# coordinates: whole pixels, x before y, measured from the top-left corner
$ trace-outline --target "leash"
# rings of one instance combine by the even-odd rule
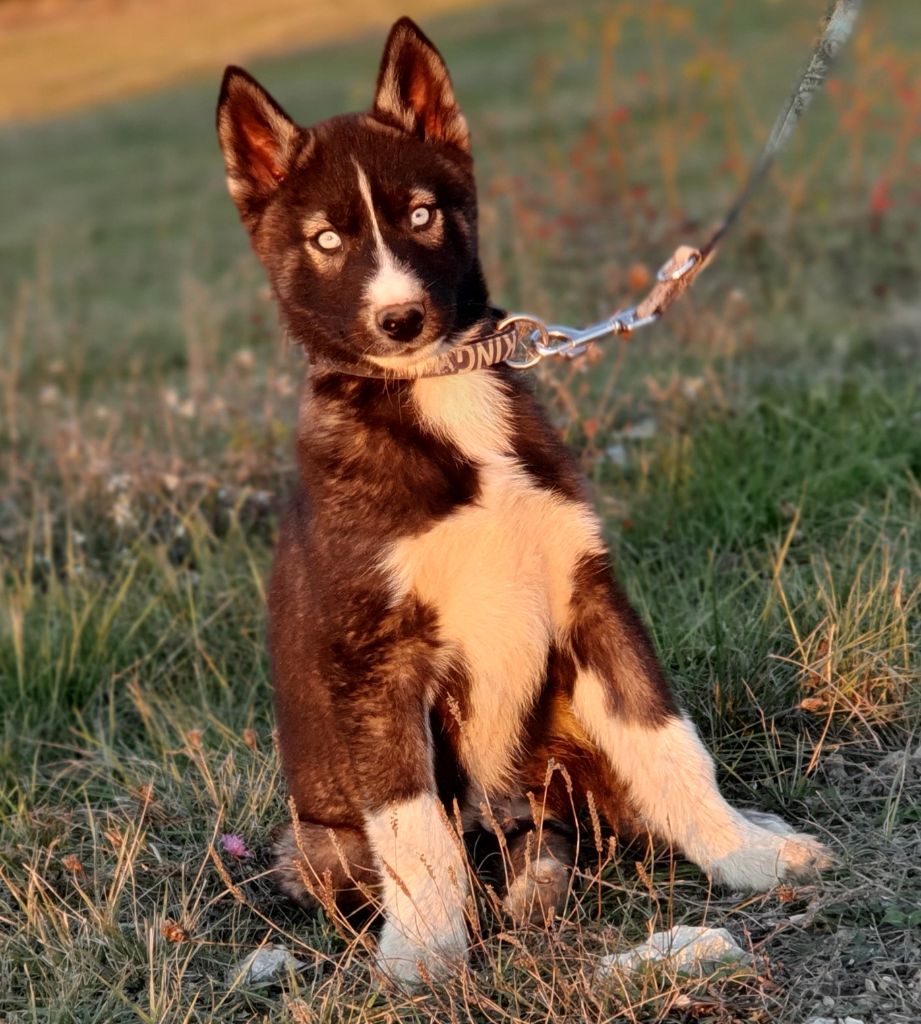
[[[503,362],[515,370],[527,370],[549,357],[575,358],[584,354],[592,343],[611,337],[624,336],[657,321],[676,300],[685,293],[708,264],[756,190],[780,150],[825,81],[837,55],[852,33],[862,0],[835,0],[808,64],[782,109],[740,192],[721,221],[700,248],[681,244],[657,273],[655,286],[637,305],[616,312],[604,320],[581,329],[560,325],[548,325],[532,314],[516,313],[501,318],[492,332],[403,371],[383,369],[369,363],[346,368],[329,364],[329,368],[354,375],[387,379],[411,379],[467,373]]]

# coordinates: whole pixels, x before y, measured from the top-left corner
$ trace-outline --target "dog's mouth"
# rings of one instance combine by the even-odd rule
[[[417,337],[402,343],[386,341],[378,335],[378,342],[367,348],[363,354],[367,361],[381,368],[396,371],[413,373],[423,368],[431,361],[443,355],[458,343],[457,336],[453,330],[453,317],[445,311],[426,310],[426,324]]]

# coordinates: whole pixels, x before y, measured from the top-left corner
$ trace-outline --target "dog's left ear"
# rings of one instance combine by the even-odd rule
[[[411,19],[404,17],[397,21],[392,28],[385,47],[377,83],[373,112],[378,119],[424,139],[450,145],[469,155],[470,148],[467,124],[457,105],[446,66],[438,51]]]
[[[252,230],[259,213],[285,178],[296,150],[300,130],[280,106],[257,81],[241,68],[230,66],[225,72],[217,108],[217,130],[226,165],[228,187],[245,224]]]

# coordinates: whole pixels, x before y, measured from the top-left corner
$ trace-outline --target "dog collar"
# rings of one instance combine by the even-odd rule
[[[468,373],[500,363],[509,362],[525,352],[522,332],[515,317],[507,317],[483,325],[479,334],[475,334],[467,341],[460,340],[451,350],[399,369],[379,366],[367,359],[353,363],[342,363],[322,358],[311,358],[311,366],[322,372],[333,372],[353,376],[386,380],[408,380]]]

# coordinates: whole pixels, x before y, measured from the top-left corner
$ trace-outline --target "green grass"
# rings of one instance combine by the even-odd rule
[[[217,82],[192,84],[55,120],[0,130],[5,206],[0,238],[2,458],[0,489],[0,1018],[18,1022],[438,1020],[803,1021],[814,1015],[909,1023],[921,1014],[918,929],[921,777],[918,650],[921,627],[921,337],[918,169],[921,84],[912,48],[913,5],[905,0],[866,15],[846,62],[722,255],[666,322],[575,366],[541,369],[538,386],[593,483],[624,584],[650,626],[663,661],[720,762],[722,783],[734,800],[777,811],[828,840],[842,867],[824,882],[741,901],[711,891],[692,866],[630,853],[586,864],[586,890],[548,932],[492,928],[491,894],[481,891],[473,977],[408,997],[370,988],[363,941],[285,905],[263,875],[268,832],[287,814],[273,746],[262,593],[278,512],[292,483],[291,443],[301,356],[284,347],[257,267],[226,192],[211,120]],[[818,13],[794,4],[699,4],[509,6],[426,25],[444,49],[474,133],[482,196],[482,246],[496,301],[578,324],[626,303],[678,241],[698,242],[723,210],[806,53]],[[756,953],[755,971],[697,981],[661,973],[597,983],[592,964],[656,926],[723,924]],[[368,102],[379,39],[253,64],[269,88],[305,121]],[[231,967],[263,941],[284,945],[309,967],[267,988],[233,983]],[[223,831],[243,834],[256,857],[234,862],[216,841]]]

